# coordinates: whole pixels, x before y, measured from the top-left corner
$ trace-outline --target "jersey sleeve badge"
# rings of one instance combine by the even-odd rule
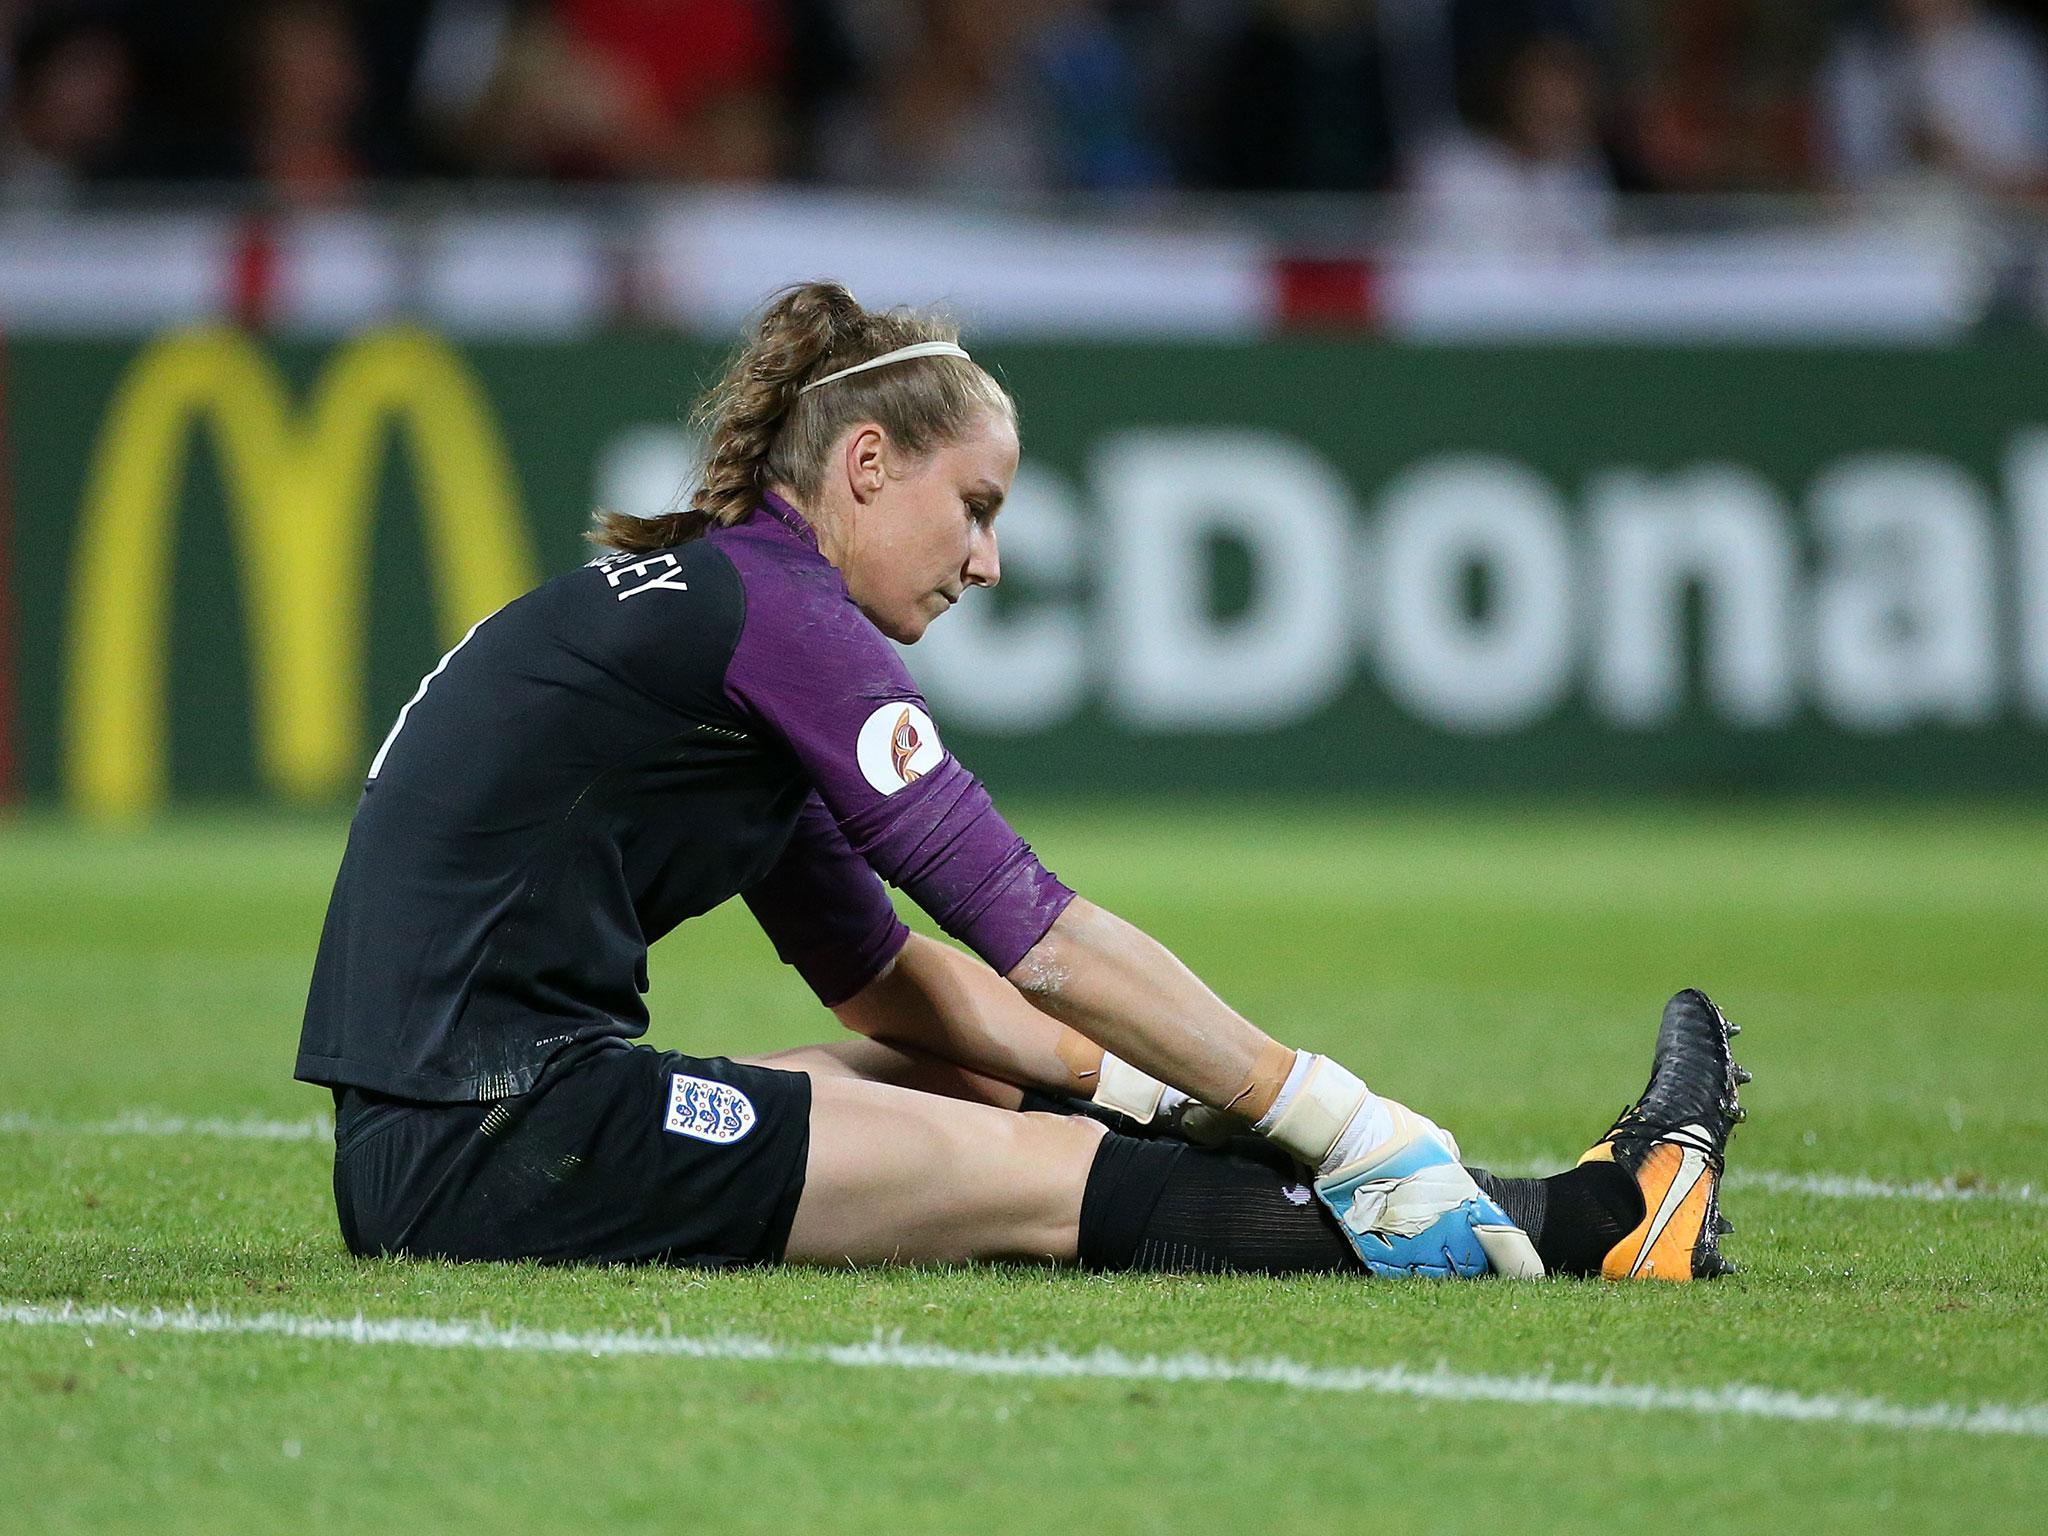
[[[857,737],[856,754],[861,773],[872,788],[884,796],[895,794],[935,768],[945,756],[936,728],[928,714],[915,704],[897,701],[878,706],[864,722]]]

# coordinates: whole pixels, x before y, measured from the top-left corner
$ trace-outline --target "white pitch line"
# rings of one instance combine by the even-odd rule
[[[1947,1202],[1985,1201],[2048,1206],[2048,1191],[2030,1184],[2012,1185],[1963,1184],[1951,1177],[1902,1184],[1854,1174],[1790,1174],[1767,1170],[1731,1168],[1725,1177],[1726,1187],[1737,1192],[1747,1189],[1839,1199],[1878,1199]]]
[[[641,1332],[541,1330],[478,1321],[254,1314],[0,1302],[0,1324],[142,1334],[269,1336],[308,1341],[609,1358],[650,1357],[932,1372],[1005,1379],[1091,1379],[1123,1382],[1255,1384],[1308,1393],[1360,1394],[1424,1400],[1606,1410],[1675,1412],[1710,1418],[1734,1418],[1919,1432],[2048,1439],[2048,1404],[1909,1404],[1865,1396],[1805,1394],[1752,1384],[1694,1387],[1467,1373],[1446,1366],[1322,1367],[1283,1358],[1234,1360],[1198,1354],[1132,1355],[1106,1348],[1079,1355],[1052,1348],[1028,1352],[976,1352],[879,1337],[864,1343],[803,1345],[742,1336],[691,1336]]]
[[[1905,1182],[1886,1180],[1863,1174],[1819,1173],[1792,1173],[1735,1166],[1725,1173],[1723,1188],[1736,1193],[1752,1190],[1765,1193],[1799,1195],[1824,1199],[1905,1201],[1930,1203],[1985,1202],[2048,1207],[2048,1190],[2029,1182],[2020,1184],[1961,1183],[1954,1176]],[[1573,1159],[1561,1158],[1552,1161],[1481,1162],[1493,1172],[1510,1177],[1541,1177],[1567,1166]]]
[[[102,1121],[65,1121],[18,1112],[0,1113],[0,1134],[50,1135],[57,1134],[104,1138],[133,1136],[152,1137],[193,1137],[240,1140],[297,1141],[328,1141],[333,1137],[332,1117],[317,1114],[291,1120],[213,1117],[195,1118],[140,1110]]]
[[[70,1121],[17,1112],[0,1112],[0,1134],[37,1135],[76,1135],[97,1138],[129,1137],[199,1138],[291,1142],[328,1142],[333,1134],[332,1117],[316,1114],[290,1120],[214,1117],[195,1118],[141,1110],[102,1121]],[[1903,1182],[1884,1180],[1863,1174],[1811,1173],[1799,1174],[1735,1167],[1726,1174],[1725,1187],[1732,1191],[1752,1190],[1829,1199],[1890,1200],[1933,1203],[1988,1202],[2048,1207],[2048,1191],[2033,1184],[1960,1184],[1954,1177]],[[1539,1176],[1569,1165],[1570,1157],[1543,1161],[1486,1164],[1494,1171],[1509,1176]]]

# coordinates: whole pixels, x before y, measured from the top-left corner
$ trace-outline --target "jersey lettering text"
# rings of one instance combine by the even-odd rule
[[[601,566],[608,583],[615,591],[619,601],[656,589],[688,591],[687,583],[681,580],[679,563],[673,554],[663,553],[620,564],[607,561]]]

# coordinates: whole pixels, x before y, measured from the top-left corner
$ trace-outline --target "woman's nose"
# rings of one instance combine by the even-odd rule
[[[997,541],[993,529],[977,529],[971,542],[964,575],[968,584],[985,587],[994,587],[1000,579],[1000,565]]]

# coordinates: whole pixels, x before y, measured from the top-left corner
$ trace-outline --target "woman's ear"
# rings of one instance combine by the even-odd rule
[[[878,424],[868,423],[855,428],[848,436],[845,453],[845,466],[849,488],[857,504],[867,504],[879,495],[888,474],[889,441],[886,433]]]

